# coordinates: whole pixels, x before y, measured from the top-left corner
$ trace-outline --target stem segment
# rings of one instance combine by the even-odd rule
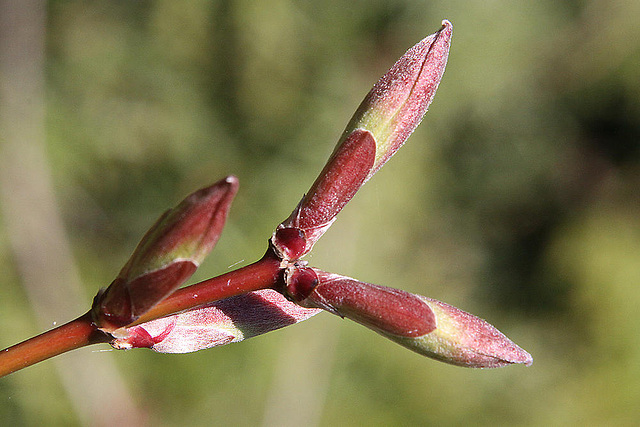
[[[132,326],[203,305],[215,301],[253,291],[274,287],[283,278],[283,271],[279,260],[271,248],[261,259],[251,264],[241,268],[178,290],[160,302],[144,314],[135,322],[127,326]]]
[[[7,375],[21,369],[71,350],[77,349],[91,344],[111,342],[112,337],[98,330],[92,322],[90,311],[74,320],[4,350],[0,351],[0,377]]]
[[[270,248],[263,258],[250,265],[211,279],[178,290],[155,306],[143,315],[131,326],[190,309],[204,304],[256,290],[275,287],[282,279],[282,270],[280,261]],[[92,319],[91,311],[79,318],[25,341],[0,351],[0,377],[71,350],[98,343],[111,343],[114,338],[109,334],[102,332]]]

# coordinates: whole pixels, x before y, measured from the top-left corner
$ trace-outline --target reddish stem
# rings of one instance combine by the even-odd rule
[[[4,376],[16,371],[60,354],[95,343],[107,343],[113,338],[97,330],[92,321],[90,311],[76,319],[4,350],[0,351],[0,377]]]
[[[261,259],[247,266],[175,291],[144,314],[134,323],[130,326],[150,321],[162,317],[173,314],[212,302],[252,291],[274,287],[282,278],[282,270],[279,259],[270,248]]]
[[[275,287],[282,279],[282,270],[280,261],[270,248],[263,258],[250,265],[214,278],[177,290],[138,319],[134,324],[139,324],[215,301],[256,290]],[[101,331],[92,319],[91,311],[72,321],[30,339],[0,351],[0,377],[71,350],[98,343],[108,343],[114,340],[112,336]]]

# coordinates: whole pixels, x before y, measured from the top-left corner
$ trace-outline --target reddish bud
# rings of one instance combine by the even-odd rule
[[[392,340],[419,353],[451,364],[475,368],[491,368],[500,367],[512,364],[524,364],[529,367],[533,362],[532,356],[517,345],[489,323],[473,315],[448,304],[426,297],[421,297],[431,308],[436,315],[437,323],[437,328],[430,334],[413,339],[401,337],[387,336]]]
[[[398,335],[406,337],[417,337],[427,334],[435,329],[435,317],[429,306],[418,296],[401,290],[365,283],[346,277],[310,268],[304,268],[287,275],[288,289],[295,283],[294,289],[300,289],[300,283],[308,282],[314,279],[317,286],[304,286],[312,289],[303,300],[296,300],[296,295],[289,295],[297,302],[306,307],[322,308],[341,317],[346,317],[380,333]],[[315,273],[312,277],[309,270]]]
[[[272,239],[272,243],[277,252],[285,259],[290,260],[298,259],[310,251],[316,242],[320,238],[333,222],[336,216],[361,187],[373,165],[375,157],[375,142],[370,132],[356,129],[338,148],[331,157],[309,191],[288,219],[283,222],[277,229]],[[282,234],[283,230],[301,230],[300,236],[303,240],[284,239]],[[286,237],[290,237],[293,232],[288,232]]]
[[[143,323],[132,327],[119,329],[112,334],[117,338],[112,344],[115,349],[150,348],[161,353],[186,353],[239,341],[303,321],[318,313],[321,310],[303,308],[287,300],[278,292],[266,289],[229,298],[178,314]]]
[[[361,282],[350,278],[305,267],[296,269],[294,265],[287,274],[287,290],[291,298],[304,307],[321,308],[340,316],[349,318],[420,354],[455,365],[477,368],[490,368],[519,363],[529,366],[532,362],[531,356],[484,320],[444,303],[400,290]]]
[[[306,235],[303,229],[295,227],[289,227],[280,226],[276,230],[271,240],[273,246],[277,251],[280,257],[284,259],[291,260],[298,259],[307,253],[307,242]]]
[[[452,34],[452,24],[445,19],[440,30],[422,40],[406,52],[374,86],[363,101],[347,126],[345,134],[354,129],[362,128],[372,132],[376,141],[376,161],[367,178],[368,179],[402,146],[409,136],[420,123],[434,97],[446,67]]]
[[[187,197],[176,207],[163,214],[144,236],[132,255],[117,277],[105,291],[98,294],[94,301],[93,312],[96,323],[103,329],[110,330],[130,324],[157,303],[170,294],[192,275],[201,262],[215,245],[221,233],[232,201],[238,189],[238,179],[231,176],[211,186],[198,190]]]
[[[281,224],[272,238],[272,244],[278,254],[287,261],[298,259],[308,253],[333,222],[336,216],[359,189],[403,144],[420,122],[433,98],[446,66],[452,31],[451,23],[445,20],[442,29],[418,43],[403,55],[394,65],[376,84],[365,98],[346,128],[332,155],[312,187],[288,219]],[[278,232],[283,229],[301,229],[304,240],[291,242]]]
[[[319,282],[318,276],[317,275],[313,268],[305,267],[299,267],[295,265],[289,267],[285,274],[286,289],[285,292],[291,299],[291,300],[299,303],[309,297]]]

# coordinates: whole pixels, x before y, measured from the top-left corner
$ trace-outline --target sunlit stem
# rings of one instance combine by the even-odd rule
[[[241,268],[178,290],[152,308],[131,325],[139,324],[206,304],[215,301],[253,291],[274,287],[282,278],[281,262],[270,249],[260,260]]]
[[[0,351],[0,377],[7,375],[21,369],[66,352],[92,344],[109,342],[112,338],[108,335],[99,331],[92,323],[90,312],[81,317],[8,348]]]
[[[140,317],[135,324],[146,322],[226,298],[261,289],[276,287],[282,277],[282,270],[279,260],[270,249],[264,257],[254,263],[239,269],[178,290]],[[25,341],[0,351],[0,377],[4,376],[60,354],[92,344],[112,342],[113,337],[101,331],[92,320],[91,311],[72,321]]]

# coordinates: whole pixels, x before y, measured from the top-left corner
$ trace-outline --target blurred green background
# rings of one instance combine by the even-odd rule
[[[218,274],[261,257],[274,226],[288,216],[323,165],[348,120],[370,87],[407,48],[439,28],[443,18],[453,21],[454,35],[447,71],[430,111],[405,147],[362,189],[308,258],[313,265],[362,280],[403,289],[448,302],[488,320],[534,356],[533,366],[471,371],[420,357],[357,325],[324,313],[306,322],[241,343],[185,355],[163,355],[144,350],[117,353],[106,346],[80,350],[84,360],[58,370],[50,360],[0,380],[0,420],[7,425],[120,425],[193,426],[634,425],[640,423],[640,30],[640,2],[633,0],[486,2],[397,0],[371,1],[65,1],[33,2],[21,20],[8,11],[16,2],[2,1],[4,101],[0,99],[4,201],[0,214],[0,347],[6,347],[87,310],[96,291],[111,281],[146,230],[161,213],[191,191],[233,173],[242,184],[222,239],[191,282]],[[18,197],[43,233],[26,237],[50,241],[31,250],[9,205]],[[23,282],[32,280],[63,301],[78,300],[65,311],[52,298],[35,310]],[[71,274],[80,285],[75,298],[54,283]],[[24,81],[34,84],[36,98],[19,96]],[[64,257],[56,266],[36,274],[49,257]],[[29,189],[48,182],[42,197]],[[106,362],[115,366],[108,374],[96,372]],[[47,156],[34,163],[33,146]],[[18,31],[33,24],[36,37]],[[37,50],[11,49],[23,42]],[[82,370],[90,386],[77,381]],[[55,359],[74,360],[72,353]]]

